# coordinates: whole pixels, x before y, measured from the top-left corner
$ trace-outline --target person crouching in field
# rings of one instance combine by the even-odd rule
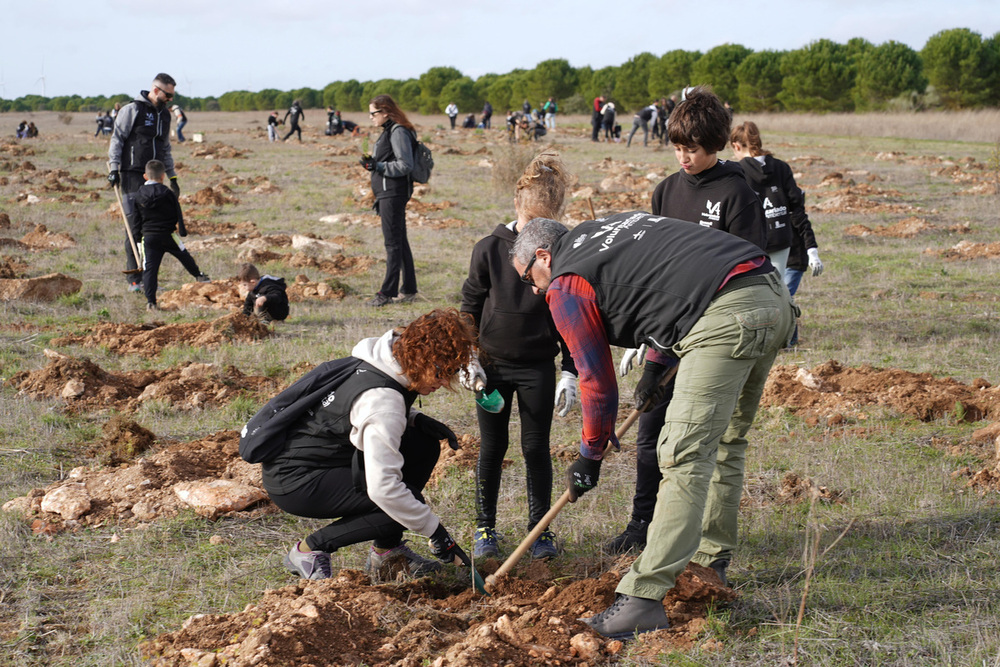
[[[181,238],[187,235],[179,202],[172,190],[163,184],[166,172],[165,164],[158,160],[151,160],[146,163],[144,174],[145,182],[135,193],[127,196],[126,212],[135,241],[142,244],[142,266],[143,272],[142,285],[147,301],[147,310],[157,310],[156,294],[158,285],[158,272],[164,254],[169,253],[178,259],[186,270],[200,282],[209,282],[209,277],[202,272],[191,255],[173,235],[176,230]]]
[[[289,315],[289,304],[284,279],[268,275],[261,276],[256,266],[250,263],[243,263],[240,268],[237,278],[239,293],[244,296],[243,314],[247,316],[254,315],[265,325],[273,320],[284,321]]]
[[[390,559],[403,561],[410,575],[421,576],[441,569],[441,565],[412,551],[403,539],[405,529],[429,537],[434,557],[444,562],[470,562],[426,502],[422,493],[438,460],[443,439],[454,449],[459,448],[454,432],[444,424],[413,408],[415,399],[451,385],[458,371],[469,363],[476,351],[476,333],[470,318],[453,309],[437,309],[418,318],[410,324],[358,342],[344,364],[352,364],[343,380],[329,384],[330,393],[305,411],[286,429],[287,440],[277,457],[263,462],[262,482],[272,501],[281,509],[296,516],[336,520],[293,545],[283,561],[288,569],[306,579],[331,578],[330,554],[356,543],[372,541],[365,569],[376,575]],[[254,428],[254,417],[243,432]]]

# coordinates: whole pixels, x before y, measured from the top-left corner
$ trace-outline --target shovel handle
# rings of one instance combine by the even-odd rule
[[[570,500],[570,493],[567,489],[498,569],[485,580],[485,587],[488,591],[495,582],[496,578],[508,574],[521,559],[530,547],[547,528],[552,521]],[[633,409],[622,424],[616,429],[615,436],[619,441],[639,417],[642,411],[649,408],[648,404],[643,406],[644,410]],[[664,385],[672,379],[676,373],[678,365],[674,365],[661,380],[660,386]],[[605,454],[610,446],[605,445]]]

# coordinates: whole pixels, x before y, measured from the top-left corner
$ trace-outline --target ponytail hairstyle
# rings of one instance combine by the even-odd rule
[[[379,111],[384,113],[394,122],[416,133],[416,131],[413,125],[407,118],[405,114],[399,107],[390,95],[386,94],[380,94],[372,98],[369,103]]]
[[[536,155],[526,168],[515,185],[515,200],[521,217],[530,220],[536,218],[556,219],[561,217],[564,206],[566,192],[569,186],[569,175],[565,165],[556,151],[550,148]]]
[[[770,151],[764,150],[762,146],[762,142],[758,126],[752,121],[746,121],[733,129],[730,136],[730,143],[740,143],[751,156],[773,155]]]

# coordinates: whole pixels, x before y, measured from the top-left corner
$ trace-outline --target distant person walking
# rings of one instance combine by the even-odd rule
[[[171,113],[166,104],[174,98],[176,82],[169,74],[161,73],[155,76],[150,91],[142,91],[134,100],[122,107],[116,116],[108,153],[109,181],[113,187],[120,188],[123,197],[137,191],[145,182],[144,173],[146,164],[151,160],[156,159],[163,163],[170,187],[176,198],[181,195],[171,151],[170,135]],[[125,238],[126,271],[133,271],[138,268],[137,258],[133,255],[131,242]],[[133,274],[127,275],[129,291],[139,292],[143,287]]]
[[[644,147],[648,145],[649,129],[649,123],[656,121],[657,112],[655,105],[651,104],[643,108],[636,113],[633,118],[633,125],[627,141],[627,147],[630,147],[632,139],[638,129],[641,127],[644,133],[643,143]]]
[[[491,120],[493,113],[493,108],[490,102],[486,101],[483,108],[482,115],[482,125],[484,129],[491,129]]]
[[[555,130],[555,117],[558,110],[558,106],[552,97],[549,97],[542,107],[542,110],[544,114],[544,119],[546,128]]]
[[[445,112],[449,118],[452,131],[456,128],[456,120],[459,113],[459,110],[457,106],[454,102],[450,102],[448,106],[446,107]]]
[[[269,141],[274,142],[278,140],[278,133],[277,128],[281,121],[278,119],[278,111],[274,110],[268,117],[267,125]]]
[[[387,258],[385,276],[379,291],[366,304],[373,307],[381,307],[393,302],[402,303],[414,301],[417,291],[414,262],[406,231],[405,210],[413,190],[412,171],[414,164],[413,148],[416,141],[415,128],[390,95],[383,94],[373,97],[369,104],[369,113],[373,127],[382,127],[382,132],[376,141],[372,155],[362,157],[361,165],[371,173],[372,190],[375,196],[375,209],[380,215]]]
[[[179,105],[173,105],[171,109],[177,121],[176,132],[178,143],[183,143],[185,139],[182,133],[182,130],[187,123],[187,118],[184,112]]]
[[[592,106],[592,117],[591,121],[592,125],[592,142],[599,142],[599,134],[603,119],[602,113],[602,109],[606,101],[605,97],[602,94],[594,98]]]
[[[299,119],[304,120],[304,113],[299,100],[294,100],[291,106],[283,118],[283,122],[290,121],[290,128],[287,134],[283,137],[282,141],[285,142],[293,133],[297,133],[298,140],[301,144],[302,138],[301,129],[299,125]]]

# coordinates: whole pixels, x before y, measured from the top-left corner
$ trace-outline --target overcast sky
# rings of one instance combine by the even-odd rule
[[[334,0],[175,0],[152,2],[130,0],[0,0],[0,97],[133,94],[148,87],[153,75],[163,70],[176,78],[180,93],[200,97],[236,90],[318,88],[337,80],[408,79],[436,66],[452,66],[471,77],[532,67],[545,59],[564,58],[574,67],[619,65],[644,50],[659,55],[673,49],[705,51],[723,43],[739,43],[755,51],[796,49],[822,37],[842,43],[859,36],[877,44],[893,39],[920,50],[929,37],[943,29],[969,28],[986,37],[1000,32],[1000,0],[685,0],[630,0],[626,1],[536,0],[515,3],[477,0],[380,0],[371,3]]]

